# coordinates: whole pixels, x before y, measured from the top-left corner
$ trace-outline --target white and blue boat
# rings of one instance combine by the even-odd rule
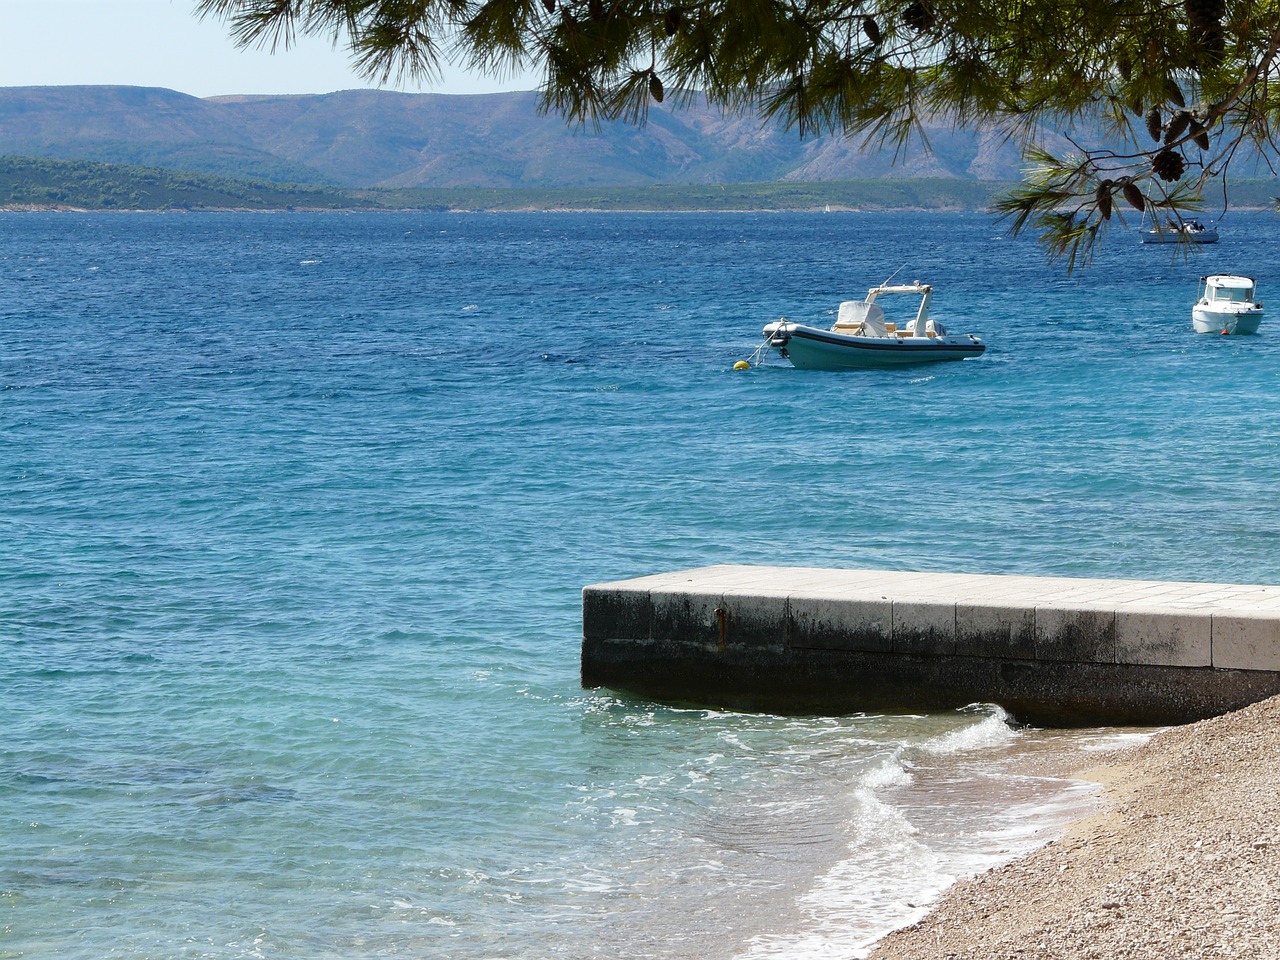
[[[1200,297],[1192,310],[1193,330],[1198,333],[1217,333],[1223,335],[1256,334],[1264,313],[1263,304],[1256,299],[1256,283],[1252,277],[1233,275],[1213,275],[1200,278]]]
[[[1207,225],[1195,219],[1179,221],[1171,220],[1164,224],[1154,223],[1151,227],[1139,230],[1140,243],[1147,244],[1187,243],[1202,244],[1211,244],[1219,241],[1218,228],[1211,223]]]
[[[828,370],[887,366],[962,359],[979,356],[987,349],[982,339],[972,335],[949,335],[944,325],[929,316],[933,286],[917,281],[911,284],[884,284],[870,288],[864,300],[842,302],[834,326],[826,329],[782,319],[766,325],[763,331],[767,343],[799,369]],[[885,295],[912,295],[921,298],[913,318],[902,326],[887,319],[880,301]]]

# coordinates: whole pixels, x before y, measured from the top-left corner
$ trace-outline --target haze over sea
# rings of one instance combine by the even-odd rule
[[[1280,318],[1247,339],[1192,335],[1189,314],[1201,273],[1243,272],[1280,291],[1280,224],[1262,214],[1232,214],[1219,243],[1187,261],[1124,233],[1109,239],[1092,270],[1069,277],[982,214],[226,215],[0,214],[0,419],[4,549],[0,567],[0,957],[117,958],[795,958],[856,956],[888,928],[911,920],[946,883],[1041,841],[1088,798],[1085,786],[1026,773],[1019,759],[1035,750],[1086,753],[1116,733],[1019,730],[990,705],[934,716],[777,717],[671,707],[578,686],[581,586],[593,582],[720,562],[1280,583],[1280,518],[1271,508],[1280,424]],[[802,373],[779,361],[733,373],[777,316],[829,322],[837,303],[894,274],[936,284],[935,315],[990,344],[983,359],[889,371]]]

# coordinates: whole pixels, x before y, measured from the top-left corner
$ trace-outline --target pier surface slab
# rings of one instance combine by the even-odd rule
[[[1185,722],[1228,711],[1280,692],[1280,586],[758,566],[717,565],[592,585],[583,589],[583,685],[615,688],[667,700],[783,712],[825,713],[891,709],[947,709],[981,701],[999,703],[1021,720],[1056,724]]]

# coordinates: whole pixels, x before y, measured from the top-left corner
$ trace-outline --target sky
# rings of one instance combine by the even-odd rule
[[[162,87],[199,97],[233,94],[289,94],[322,93],[375,86],[350,70],[348,53],[325,40],[305,38],[287,51],[241,50],[234,45],[224,24],[214,19],[199,21],[193,13],[197,0],[0,0],[0,86],[59,85],[125,85]],[[462,94],[535,89],[538,78],[529,76],[496,80],[450,68],[439,84],[426,86],[387,87],[406,91]]]

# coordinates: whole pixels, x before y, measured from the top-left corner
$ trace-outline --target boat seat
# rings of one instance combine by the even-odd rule
[[[841,309],[833,328],[839,330],[847,332],[855,330],[861,330],[864,325],[864,315],[859,311],[847,311]]]

